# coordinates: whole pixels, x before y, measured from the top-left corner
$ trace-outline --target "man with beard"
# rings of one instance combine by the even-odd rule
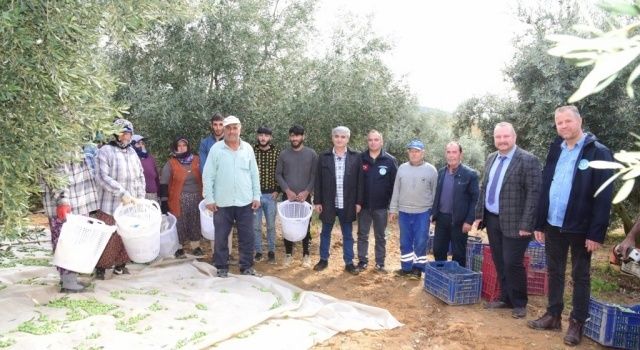
[[[224,135],[223,118],[222,114],[216,111],[210,120],[210,128],[211,134],[206,137],[202,139],[199,148],[199,156],[201,160],[200,167],[200,171],[202,175],[209,151],[213,145],[217,142],[222,140]]]
[[[262,214],[264,213],[267,229],[268,255],[268,262],[275,265],[275,233],[276,201],[280,190],[276,180],[275,174],[277,161],[280,151],[276,146],[271,144],[272,136],[272,130],[267,127],[263,126],[257,129],[257,143],[254,147],[254,151],[258,167],[261,188],[260,207],[255,212],[254,222],[255,248],[256,251],[254,259],[256,262],[261,261],[263,257],[262,250]]]
[[[215,238],[214,243],[214,264],[217,270],[217,276],[223,278],[228,277],[229,265],[229,249],[228,240],[232,226],[236,225],[238,234],[239,264],[241,274],[259,276],[253,268],[254,236],[252,231],[253,225],[253,212],[260,207],[260,187],[258,170],[254,152],[252,146],[240,138],[241,130],[240,120],[234,116],[228,116],[223,120],[224,132],[224,141],[216,143],[209,152],[203,175],[203,190],[207,209],[214,213]]]
[[[311,194],[313,190],[318,156],[314,150],[308,147],[304,146],[304,128],[299,125],[294,125],[289,130],[289,139],[291,147],[282,151],[278,158],[276,169],[276,178],[280,187],[284,192],[288,201],[306,201],[311,203]],[[306,237],[302,241],[303,255],[302,266],[306,268],[312,267],[309,252],[309,246],[311,237],[309,224]],[[290,265],[292,261],[293,243],[284,238],[285,252],[285,266]]]

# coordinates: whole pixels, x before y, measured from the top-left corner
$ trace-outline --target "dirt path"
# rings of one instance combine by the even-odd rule
[[[288,268],[283,268],[284,249],[279,231],[276,250],[277,265],[272,265],[262,262],[256,263],[256,269],[261,273],[278,277],[304,289],[325,293],[335,297],[384,308],[390,311],[404,326],[390,331],[365,331],[340,334],[315,347],[317,349],[565,349],[562,340],[564,333],[533,331],[526,326],[526,320],[513,319],[508,310],[492,311],[483,309],[481,304],[466,306],[449,306],[424,291],[422,281],[413,281],[395,277],[392,271],[399,268],[399,252],[397,226],[390,225],[390,235],[387,245],[387,274],[376,273],[371,268],[357,276],[353,276],[343,271],[341,236],[338,229],[334,229],[332,240],[329,268],[321,273],[301,267],[301,243],[296,243],[294,250],[294,263]],[[528,320],[544,313],[546,297],[529,296]],[[311,252],[313,265],[317,262],[319,247],[318,228],[314,226]],[[578,349],[601,349],[602,347],[585,337]],[[38,224],[46,226],[46,221],[39,216],[33,218]],[[370,238],[370,259],[373,253],[373,237]],[[206,249],[206,259],[210,260],[210,249]],[[604,251],[598,258],[606,258]],[[233,267],[231,272],[236,273],[237,267]]]
[[[266,274],[276,276],[305,289],[323,292],[338,298],[350,300],[387,309],[405,326],[389,331],[369,331],[340,334],[321,344],[317,345],[317,349],[523,349],[567,349],[561,341],[565,333],[533,331],[526,326],[526,320],[516,320],[511,317],[509,310],[494,311],[484,310],[480,304],[468,306],[449,306],[424,291],[422,281],[412,281],[395,277],[391,271],[400,268],[397,226],[390,228],[390,238],[387,244],[387,274],[380,274],[370,269],[357,276],[353,276],[343,271],[341,236],[338,229],[334,228],[329,268],[321,272],[315,272],[301,267],[301,248],[297,243],[294,253],[294,264],[289,268],[282,268],[283,250],[280,240],[277,244],[278,265],[270,265],[263,262],[257,263],[256,268]],[[546,297],[530,296],[527,320],[545,312]],[[311,249],[313,263],[317,262],[319,239],[315,233]],[[601,349],[599,345],[586,338],[578,349]],[[373,253],[373,237],[370,238],[370,259]]]

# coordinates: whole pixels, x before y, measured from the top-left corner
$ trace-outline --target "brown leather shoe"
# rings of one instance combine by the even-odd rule
[[[538,330],[553,330],[557,331],[561,330],[561,316],[554,316],[547,311],[543,316],[535,320],[528,321],[527,324],[530,328]]]
[[[566,336],[564,338],[564,343],[570,346],[574,346],[578,345],[581,341],[583,330],[584,322],[579,322],[571,317],[569,320],[569,325]]]

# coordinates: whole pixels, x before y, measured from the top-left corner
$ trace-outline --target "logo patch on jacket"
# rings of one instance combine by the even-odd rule
[[[362,164],[362,169],[365,173],[366,172],[369,170],[369,165],[367,164]]]
[[[379,174],[383,176],[386,175],[388,166],[379,166]]]
[[[589,161],[586,159],[582,159],[579,161],[578,168],[581,170],[585,170],[587,169],[589,165]]]

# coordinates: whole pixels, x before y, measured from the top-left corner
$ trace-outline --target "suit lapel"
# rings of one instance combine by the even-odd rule
[[[509,164],[509,165],[505,173],[505,175],[503,179],[503,183],[505,183],[509,177],[515,170],[513,170],[517,168],[518,164],[521,160],[521,153],[519,148],[516,148],[515,152],[514,153],[513,158]]]

